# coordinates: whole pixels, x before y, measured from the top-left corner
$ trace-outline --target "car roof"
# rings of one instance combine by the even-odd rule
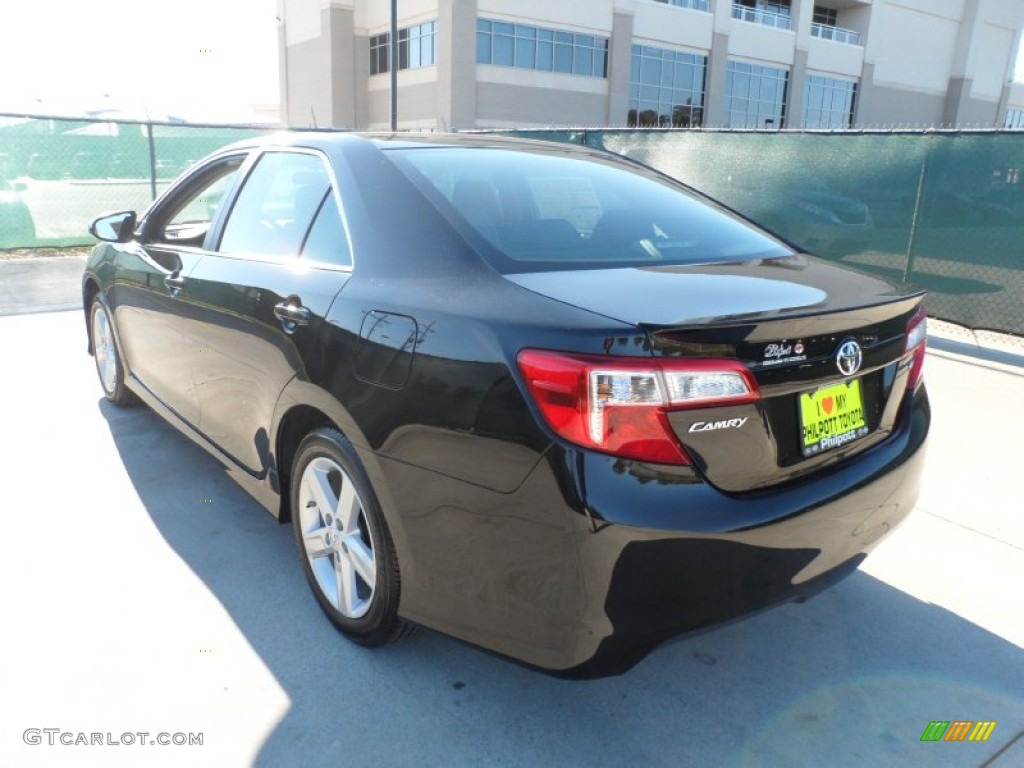
[[[506,136],[487,133],[458,133],[402,132],[398,133],[382,132],[373,133],[324,130],[283,131],[242,140],[231,145],[220,151],[283,146],[313,148],[330,152],[354,145],[371,145],[383,151],[435,147],[459,147],[517,149],[522,150],[559,148],[563,151],[585,156],[603,156],[607,153],[579,145]]]

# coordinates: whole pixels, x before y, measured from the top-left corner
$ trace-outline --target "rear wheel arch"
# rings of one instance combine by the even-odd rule
[[[334,428],[353,445],[380,504],[405,575],[412,575],[415,565],[411,545],[406,535],[404,523],[397,510],[383,467],[358,423],[334,395],[312,382],[295,378],[286,387],[280,397],[272,419],[271,444],[275,452],[269,482],[279,499],[278,518],[282,523],[291,521],[290,497],[291,491],[291,473],[299,444],[308,434],[323,427]]]
[[[315,407],[307,405],[295,405],[284,414],[278,426],[275,451],[280,497],[279,521],[283,523],[289,522],[291,518],[290,499],[290,477],[295,456],[299,445],[306,436],[318,429],[326,427],[341,430],[327,415]]]

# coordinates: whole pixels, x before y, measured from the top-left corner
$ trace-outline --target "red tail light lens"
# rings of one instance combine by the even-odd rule
[[[672,410],[754,402],[758,399],[757,386],[749,370],[738,361],[713,359],[659,360],[648,358],[602,357],[565,354],[538,350],[523,350],[518,356],[518,363],[530,393],[548,425],[561,437],[580,446],[626,458],[665,464],[691,464],[690,460],[668,422],[667,413]]]
[[[911,360],[907,386],[909,390],[915,389],[922,379],[923,367],[926,351],[927,325],[927,315],[922,307],[912,317],[908,323],[903,358],[905,362],[909,357]]]

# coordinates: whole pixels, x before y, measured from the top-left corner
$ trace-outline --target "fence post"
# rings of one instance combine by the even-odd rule
[[[907,249],[907,259],[903,278],[904,282],[909,282],[914,266],[916,240],[924,193],[930,150],[930,143],[926,145],[925,155],[922,162],[911,225]]]
[[[150,178],[151,196],[151,200],[155,200],[157,195],[156,186],[156,158],[154,137],[153,130],[153,124],[147,121],[146,126],[149,154]]]

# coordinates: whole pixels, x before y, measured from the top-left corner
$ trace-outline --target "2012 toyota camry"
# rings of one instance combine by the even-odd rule
[[[233,145],[207,158],[176,181],[140,216],[128,211],[99,218],[91,229],[102,240],[88,260],[82,288],[89,344],[106,398],[119,406],[141,400],[222,461],[242,486],[293,530],[303,570],[324,613],[342,632],[363,645],[383,645],[414,625],[426,626],[551,672],[580,677],[622,672],[670,637],[807,595],[846,575],[915,505],[930,415],[922,374],[926,324],[920,292],[805,255],[682,184],[620,157],[581,148],[479,136],[366,136],[320,133],[281,135]]]

